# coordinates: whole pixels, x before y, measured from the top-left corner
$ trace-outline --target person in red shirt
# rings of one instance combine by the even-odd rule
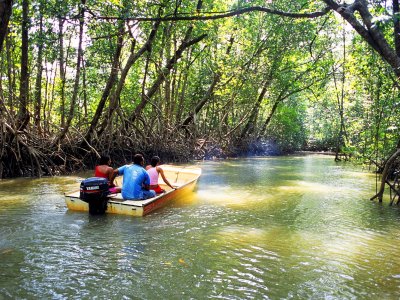
[[[109,182],[109,191],[112,193],[120,193],[122,189],[114,184],[114,179],[115,177],[113,168],[109,165],[111,165],[111,160],[109,156],[107,155],[103,155],[100,157],[99,164],[95,167],[95,171],[94,176],[97,177],[106,178]]]

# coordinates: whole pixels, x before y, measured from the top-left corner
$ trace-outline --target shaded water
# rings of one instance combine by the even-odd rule
[[[95,216],[66,210],[63,193],[78,188],[80,177],[6,180],[0,182],[0,299],[93,299],[208,299],[398,299],[400,295],[400,215],[398,207],[389,207],[387,201],[382,205],[369,200],[375,190],[375,177],[354,167],[335,163],[332,157],[314,156],[267,158],[200,163],[203,173],[195,193],[183,201],[163,208],[143,218],[136,218],[118,215]]]

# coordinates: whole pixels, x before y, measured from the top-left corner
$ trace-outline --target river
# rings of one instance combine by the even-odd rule
[[[83,175],[35,179],[0,180],[0,299],[215,299],[398,299],[400,295],[400,209],[396,206],[390,207],[387,200],[382,204],[368,200],[375,193],[375,176],[354,165],[335,163],[332,156],[309,155],[305,156],[270,157],[195,163],[204,170],[194,193],[186,198],[143,217],[133,217],[118,215],[91,216],[86,213],[67,211],[63,194],[78,188]]]

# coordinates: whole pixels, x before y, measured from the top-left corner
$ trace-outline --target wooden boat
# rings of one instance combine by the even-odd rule
[[[193,191],[198,179],[201,174],[201,168],[188,166],[190,167],[167,165],[161,165],[162,168],[167,179],[177,189],[172,189],[164,183],[161,177],[159,179],[159,184],[165,191],[164,193],[156,195],[155,197],[144,200],[124,200],[120,193],[116,194],[110,195],[107,205],[106,213],[136,216],[143,216],[165,205],[173,200],[181,198]],[[89,211],[89,203],[82,201],[79,197],[79,190],[65,195],[65,199],[68,209],[76,211]]]

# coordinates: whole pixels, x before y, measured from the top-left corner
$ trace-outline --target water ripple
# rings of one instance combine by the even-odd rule
[[[370,177],[349,167],[344,167],[325,157],[289,157],[204,163],[196,199],[168,206],[142,219],[116,215],[90,216],[86,213],[68,211],[65,206],[63,193],[77,185],[77,177],[0,182],[0,294],[5,298],[32,299],[40,298],[51,299],[209,299],[397,299],[400,287],[400,260],[396,257],[400,249],[399,209],[369,201],[368,196],[373,192]],[[257,172],[248,172],[249,168],[254,168]]]

